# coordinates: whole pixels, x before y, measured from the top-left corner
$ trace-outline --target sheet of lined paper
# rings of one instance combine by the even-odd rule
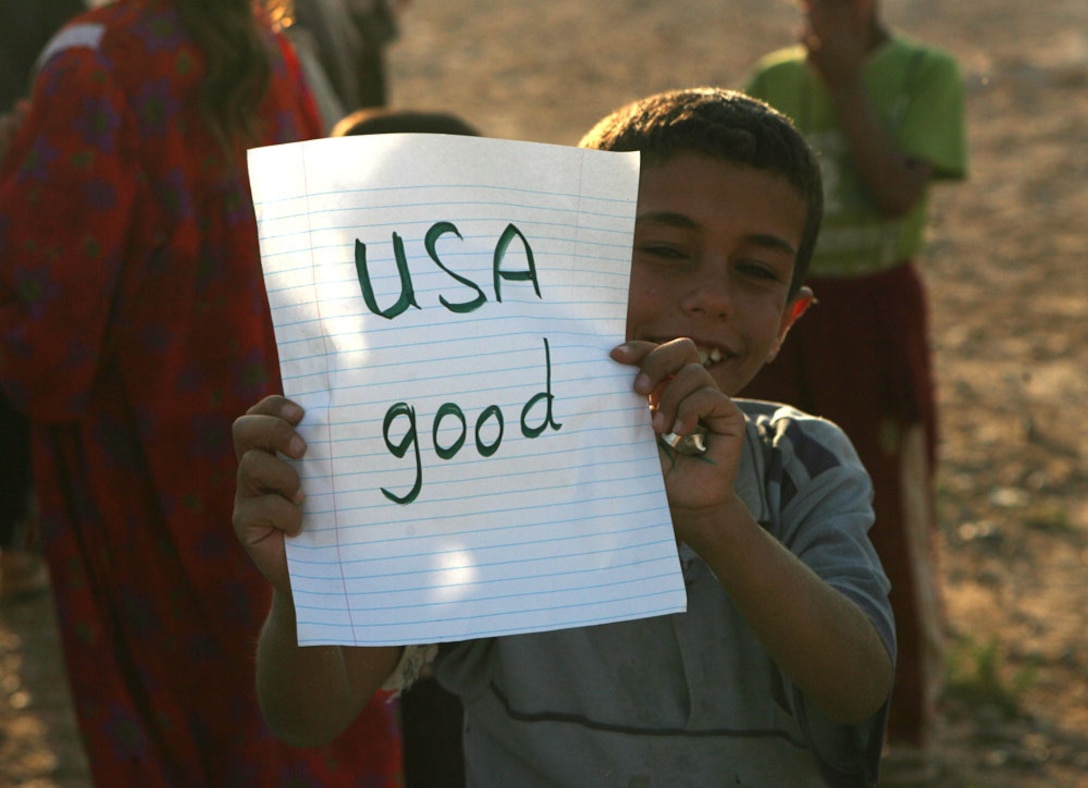
[[[300,429],[309,446],[306,458],[297,464],[306,494],[304,532],[287,545],[301,644],[383,645],[438,642],[596,624],[683,611],[685,597],[661,474],[645,402],[631,391],[635,370],[612,362],[607,353],[623,339],[639,167],[637,156],[533,143],[439,135],[395,134],[321,140],[250,150],[249,163],[265,279],[281,361],[284,393],[307,410]]]

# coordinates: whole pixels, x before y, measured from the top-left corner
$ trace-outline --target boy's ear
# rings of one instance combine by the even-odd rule
[[[776,358],[790,329],[816,301],[812,289],[803,285],[791,301],[787,303],[783,312],[777,339],[773,345],[765,363],[770,363]]]

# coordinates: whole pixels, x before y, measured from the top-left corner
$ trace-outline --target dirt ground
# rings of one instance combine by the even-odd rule
[[[1088,556],[1088,324],[1088,279],[1082,271],[1088,245],[1088,3],[1078,0],[884,0],[885,15],[894,27],[948,49],[960,60],[967,81],[972,175],[966,183],[937,188],[928,253],[923,261],[931,294],[942,425],[937,552],[947,614],[949,688],[943,749],[949,764],[939,786],[1088,786],[1088,615],[1084,591]],[[798,17],[788,0],[562,0],[497,3],[487,0],[412,0],[391,57],[394,105],[457,111],[492,136],[571,144],[601,115],[632,98],[662,89],[710,83],[736,87],[759,54],[792,41]],[[0,609],[0,785],[86,786],[85,772],[66,704],[47,598]]]

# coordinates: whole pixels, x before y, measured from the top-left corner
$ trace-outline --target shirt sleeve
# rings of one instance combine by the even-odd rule
[[[894,620],[888,596],[890,585],[867,534],[873,522],[871,482],[846,435],[831,422],[782,411],[790,416],[779,433],[787,439],[779,443],[786,456],[785,471],[794,492],[782,510],[782,542],[829,585],[851,600],[871,621],[894,663],[896,651]],[[874,784],[878,773],[888,701],[871,718],[857,725],[845,725],[829,719],[783,674],[793,713],[818,760],[822,774],[829,785],[858,786]]]
[[[920,50],[917,56],[920,62],[915,74],[911,75],[910,99],[899,131],[900,143],[907,155],[931,163],[934,179],[963,179],[967,173],[967,146],[965,124],[965,94],[962,76],[955,60],[948,55],[931,50]]]
[[[0,347],[0,378],[15,402],[37,422],[60,422],[78,418],[86,404],[106,339],[119,274],[128,249],[141,176],[133,143],[132,122],[125,98],[93,47],[77,47],[61,52],[48,61],[36,80],[29,117],[17,136],[0,175]]]

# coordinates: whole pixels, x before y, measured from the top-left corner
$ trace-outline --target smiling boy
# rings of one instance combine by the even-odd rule
[[[724,90],[700,89],[660,94],[620,109],[597,125],[582,141],[582,147],[642,151],[626,342],[613,350],[612,359],[636,367],[634,390],[650,399],[655,432],[687,434],[699,424],[708,431],[706,454],[693,458],[661,446],[662,469],[689,599],[686,613],[601,626],[476,640],[433,648],[298,647],[283,540],[301,529],[299,477],[275,452],[298,458],[306,449],[293,427],[303,414],[283,397],[268,397],[234,424],[240,464],[234,519],[237,536],[274,587],[274,600],[258,649],[258,687],[266,717],[276,734],[302,747],[328,740],[350,722],[379,686],[404,687],[430,658],[440,681],[464,701],[466,773],[469,785],[870,785],[876,780],[885,707],[892,676],[894,638],[885,577],[865,534],[872,522],[871,487],[848,442],[835,425],[777,405],[731,399],[776,352],[812,296],[801,284],[820,222],[821,190],[817,164],[790,122],[761,102]]]

